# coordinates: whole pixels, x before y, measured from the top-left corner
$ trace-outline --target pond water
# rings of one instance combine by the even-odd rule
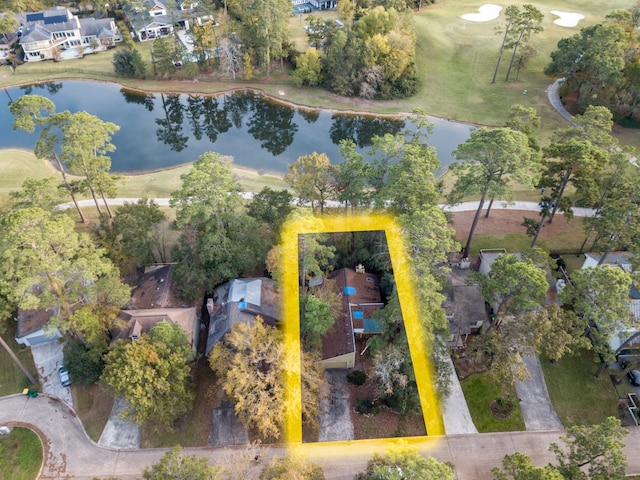
[[[0,148],[33,148],[38,135],[12,130],[13,118],[9,111],[9,103],[26,94],[36,94],[48,97],[56,104],[57,110],[86,111],[121,127],[112,140],[117,149],[110,154],[112,161],[112,171],[125,173],[157,170],[194,161],[204,152],[211,151],[233,156],[235,164],[267,172],[285,173],[288,165],[300,156],[315,152],[325,152],[334,164],[340,163],[339,140],[350,138],[356,143],[360,152],[365,153],[375,135],[399,132],[412,126],[401,118],[332,113],[324,110],[307,110],[286,106],[250,91],[214,96],[158,94],[141,94],[115,84],[80,81],[65,81],[5,89],[6,102],[0,106]],[[470,135],[473,126],[432,118],[435,128],[429,141],[437,150],[443,169],[452,161],[451,152]]]

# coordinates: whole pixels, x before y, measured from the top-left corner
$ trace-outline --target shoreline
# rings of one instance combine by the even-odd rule
[[[400,111],[396,113],[384,113],[368,110],[356,110],[347,108],[343,109],[333,107],[314,106],[296,102],[274,95],[255,85],[250,85],[219,89],[212,92],[208,92],[201,90],[188,91],[176,89],[152,89],[141,86],[133,86],[113,80],[108,80],[74,77],[62,77],[47,81],[31,82],[23,82],[13,85],[0,88],[2,90],[30,85],[69,81],[91,82],[111,84],[136,92],[146,94],[160,93],[182,95],[197,95],[213,97],[231,94],[237,92],[250,91],[260,95],[274,102],[291,108],[312,111],[317,111],[350,115],[368,116],[390,118],[399,118],[411,116],[412,112]],[[456,123],[463,125],[479,127],[490,127],[492,125],[476,123],[470,121],[456,120],[446,117],[434,115],[427,112],[427,117],[444,121]],[[338,103],[353,101],[363,102],[362,99],[354,97],[345,97],[326,91],[327,95],[334,97]],[[165,82],[197,84],[205,84],[205,82],[193,81],[177,81],[167,80]],[[367,100],[367,102],[383,102],[381,101]],[[162,82],[157,80],[153,82]],[[214,82],[206,82],[213,84]]]
[[[275,178],[282,180],[285,174],[273,171],[258,169],[232,164],[232,171],[234,175],[243,178],[243,176],[254,176],[258,178],[267,177]],[[147,175],[155,174],[161,172],[166,172],[189,166],[194,162],[186,162],[181,164],[168,167],[145,171],[133,172],[125,172],[109,171],[115,175],[119,175],[125,177],[140,177]],[[50,170],[52,174],[61,174],[52,160],[46,159],[42,159],[46,167]],[[28,149],[16,147],[9,147],[5,148],[0,148],[0,152],[5,152],[16,151],[28,153],[34,155],[34,151]],[[67,172],[67,176],[71,178],[82,178],[80,177]]]

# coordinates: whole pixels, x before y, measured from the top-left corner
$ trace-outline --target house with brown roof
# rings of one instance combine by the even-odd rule
[[[356,346],[356,335],[364,336],[380,333],[380,328],[373,317],[374,312],[384,307],[381,297],[380,288],[380,276],[373,274],[367,273],[362,269],[355,270],[343,268],[329,273],[328,278],[334,281],[337,289],[342,296],[343,306],[338,319],[322,338],[321,359],[319,363],[324,369],[343,368],[353,368],[355,364]]]
[[[197,303],[187,304],[180,298],[179,291],[172,279],[172,265],[160,265],[150,268],[141,276],[133,290],[130,302],[120,315],[125,325],[118,329],[114,336],[114,341],[121,338],[135,340],[144,333],[148,333],[154,326],[163,321],[178,325],[184,331],[191,347],[195,350],[197,346],[200,327],[199,309]]]
[[[279,301],[275,281],[266,277],[235,279],[216,288],[213,297],[207,299],[207,310],[210,316],[206,351],[207,355],[232,327],[236,323],[252,324],[259,315],[267,325],[275,326],[280,317]]]

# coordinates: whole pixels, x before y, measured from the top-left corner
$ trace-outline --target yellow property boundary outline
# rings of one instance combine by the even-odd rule
[[[363,231],[385,231],[387,241],[416,379],[424,421],[428,437],[444,435],[444,426],[435,389],[434,377],[428,349],[422,336],[418,318],[419,312],[412,282],[413,275],[407,256],[401,228],[392,217],[384,215],[362,215],[358,216],[341,216],[305,217],[287,222],[283,228],[280,259],[282,287],[285,352],[285,438],[290,446],[302,446],[302,424],[301,389],[298,250],[298,235],[306,234]],[[329,442],[321,442],[335,446],[362,444],[371,447],[384,447],[399,441],[418,443],[425,441],[427,437],[402,438]],[[304,444],[318,447],[319,443]]]

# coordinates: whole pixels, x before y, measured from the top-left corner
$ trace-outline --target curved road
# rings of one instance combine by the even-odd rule
[[[167,450],[165,449],[115,450],[99,446],[87,437],[79,420],[71,409],[56,399],[41,394],[35,399],[20,394],[0,398],[0,425],[21,425],[30,427],[38,433],[43,442],[46,455],[40,479],[91,479],[95,477],[116,476],[123,479],[133,479],[139,477],[146,466],[156,463]],[[543,465],[555,460],[548,450],[550,443],[559,441],[562,431],[542,431],[460,435],[456,435],[412,441],[423,454],[435,457],[438,461],[454,463],[457,480],[481,480],[494,478],[490,469],[500,465],[504,455],[520,451],[530,455],[535,465]],[[374,450],[369,442],[354,442],[346,449],[343,444],[336,446],[329,443],[314,445],[310,458],[323,466],[328,479],[343,480],[352,479],[355,473],[364,470]],[[626,454],[629,462],[628,473],[640,474],[640,429],[633,427],[627,440]],[[225,448],[185,448],[186,453],[206,457],[211,465],[219,464],[222,458],[230,453]],[[284,454],[283,446],[275,446],[267,451],[266,459]]]

